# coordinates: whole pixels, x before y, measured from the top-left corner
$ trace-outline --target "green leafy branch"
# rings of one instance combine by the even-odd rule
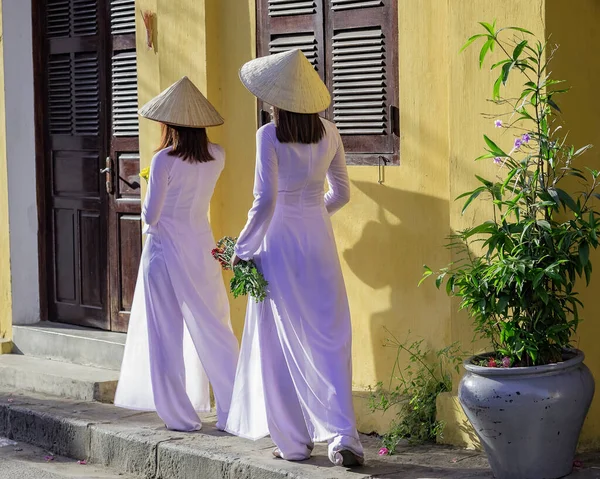
[[[452,370],[458,371],[461,360],[460,349],[457,342],[436,352],[424,347],[423,340],[400,342],[386,327],[385,329],[389,336],[385,346],[396,348],[396,355],[389,382],[385,388],[383,382],[379,382],[371,391],[369,404],[372,411],[387,411],[392,408],[398,408],[398,413],[389,430],[382,438],[383,445],[392,455],[401,440],[406,440],[411,444],[418,444],[435,441],[442,433],[444,424],[436,419],[436,401],[438,394],[452,390]],[[403,354],[408,356],[408,365],[401,368]]]
[[[426,266],[422,280],[435,274],[438,289],[445,281],[447,294],[461,297],[461,309],[466,309],[474,321],[475,331],[490,341],[496,353],[510,358],[515,365],[534,365],[560,361],[580,321],[579,309],[582,305],[575,287],[581,277],[589,284],[592,272],[590,249],[597,249],[600,222],[594,200],[599,198],[600,173],[596,169],[576,167],[576,162],[592,145],[576,148],[568,145],[555,116],[561,111],[556,99],[569,90],[557,87],[562,81],[551,78],[548,68],[556,50],[551,51],[528,30],[518,27],[496,28],[496,23],[481,22],[484,31],[469,38],[461,51],[480,40],[484,41],[478,57],[482,68],[489,54],[496,50],[502,58],[490,66],[499,72],[492,89],[492,102],[501,107],[509,106],[511,122],[507,125],[496,119],[497,127],[516,133],[512,150],[506,153],[490,136],[483,135],[485,153],[475,160],[492,160],[499,166],[499,179],[492,181],[476,175],[479,186],[457,197],[464,200],[463,213],[476,201],[489,197],[493,207],[492,218],[452,235],[447,246],[457,253],[455,262],[435,272]],[[502,89],[516,71],[523,80],[521,92],[517,98],[502,98]]]

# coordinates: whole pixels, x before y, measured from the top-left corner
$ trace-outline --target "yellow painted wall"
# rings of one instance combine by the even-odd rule
[[[499,26],[519,26],[530,30],[542,39],[544,34],[544,0],[525,2],[518,0],[508,0],[501,2],[490,2],[483,0],[469,1],[449,1],[448,30],[448,40],[450,55],[448,68],[449,110],[450,114],[448,135],[450,146],[449,197],[453,199],[466,191],[473,190],[478,184],[475,174],[491,179],[497,178],[498,167],[491,161],[474,162],[473,160],[484,152],[483,134],[487,134],[508,151],[512,148],[513,136],[494,128],[493,120],[483,118],[482,113],[493,114],[507,111],[490,103],[493,83],[497,77],[497,71],[491,72],[489,67],[495,59],[502,59],[498,51],[486,60],[487,68],[479,69],[479,43],[459,54],[460,49],[468,37],[484,30],[478,25],[479,21],[492,22],[495,18]],[[450,202],[450,231],[455,232],[490,218],[491,204],[478,200],[461,216],[463,200]],[[451,341],[460,341],[464,349],[479,353],[486,344],[470,342],[473,338],[472,325],[465,312],[458,312],[458,301],[453,300],[451,310]],[[509,98],[520,91],[521,81],[509,81],[504,94]]]
[[[136,41],[138,84],[138,102],[140,107],[152,98],[162,91],[159,72],[159,46],[158,42],[159,22],[156,16],[158,0],[136,0]],[[140,147],[140,169],[150,165],[151,159],[158,144],[160,133],[160,128],[157,122],[140,119],[139,131]],[[147,34],[142,17],[142,12],[150,12],[155,15],[153,19],[153,30],[152,34],[153,48],[148,48],[146,40]],[[146,183],[142,181],[142,199],[144,196],[146,188]]]
[[[379,184],[377,167],[351,167],[352,202],[333,219],[353,316],[354,348],[353,354],[355,401],[360,428],[365,431],[384,429],[390,417],[369,414],[364,392],[369,386],[389,379],[396,351],[383,345],[390,333],[399,338],[425,338],[429,347],[440,348],[458,339],[470,347],[471,336],[468,320],[454,313],[450,300],[436,290],[431,283],[417,289],[423,264],[446,265],[452,257],[442,246],[452,227],[458,227],[463,219],[450,217],[457,212],[449,200],[458,195],[457,190],[470,185],[477,166],[471,160],[477,156],[484,124],[478,114],[490,90],[489,76],[479,72],[470,56],[458,57],[459,46],[471,33],[479,20],[497,17],[519,20],[522,15],[531,19],[525,24],[532,28],[542,24],[535,14],[542,1],[524,8],[521,2],[514,0],[509,8],[495,6],[484,0],[470,3],[430,0],[399,3],[399,51],[401,131],[401,167],[386,167],[384,186]],[[237,234],[243,226],[251,200],[254,161],[255,101],[239,82],[237,73],[240,66],[255,55],[254,1],[221,0],[220,47],[223,51],[219,74],[222,84],[222,112],[226,119],[223,138],[229,164],[221,178],[213,206],[216,211],[215,235]],[[244,300],[232,301],[232,316],[236,332],[241,332],[245,307]],[[473,73],[467,82],[474,91],[467,96],[462,86],[467,67]],[[452,92],[448,79],[454,74],[459,92]],[[464,122],[464,130],[475,132],[469,137],[463,134],[463,128],[454,122]],[[454,142],[450,135],[460,135],[460,141]],[[471,110],[464,110],[465,100]]]
[[[218,0],[179,0],[175,2],[160,0],[136,0],[136,26],[138,69],[138,93],[140,106],[144,104],[183,76],[188,76],[218,109],[220,105],[220,90],[217,76],[219,59],[215,55],[216,50],[210,50],[218,41],[218,35],[213,18]],[[158,123],[140,119],[140,139],[141,167],[148,166],[160,139],[160,127]],[[153,49],[146,46],[146,30],[140,13],[150,11],[154,16]],[[214,128],[209,131],[209,136],[215,141],[219,141],[220,128]],[[213,63],[209,69],[209,61]]]
[[[493,121],[483,117],[482,113],[493,114],[502,110],[488,102],[496,76],[488,70],[493,57],[487,59],[488,68],[480,69],[478,59],[480,42],[459,55],[459,50],[468,37],[483,30],[477,23],[483,21],[491,22],[496,20],[499,26],[519,26],[530,30],[541,38],[544,34],[544,0],[525,2],[518,0],[508,0],[501,2],[490,2],[483,0],[469,1],[448,1],[448,42],[449,56],[447,81],[449,109],[448,131],[449,151],[449,198],[453,199],[464,192],[474,189],[477,185],[475,174],[491,179],[496,177],[497,167],[491,162],[473,162],[475,158],[483,153],[483,133],[495,139],[501,147],[511,149],[513,138],[494,128]],[[480,445],[456,397],[459,377],[455,377],[453,392],[441,395],[438,399],[438,419],[444,421],[446,425],[441,442],[472,448]],[[450,342],[458,341],[467,353],[477,353],[485,349],[486,345],[480,341],[472,342],[474,335],[471,322],[466,313],[458,311],[459,300],[453,299],[450,303]],[[477,201],[461,216],[463,201],[450,201],[448,232],[455,232],[487,219],[491,211],[491,205]],[[506,94],[510,97],[512,92],[519,91],[520,82],[508,82]],[[435,289],[431,281],[425,288]]]
[[[571,89],[568,95],[556,98],[563,112],[565,128],[569,133],[568,142],[577,145],[593,144],[594,148],[584,155],[582,165],[600,170],[600,99],[597,93],[597,80],[600,76],[600,58],[597,51],[600,44],[600,3],[594,0],[578,0],[576,8],[569,8],[564,2],[546,1],[546,10],[547,32],[551,35],[549,43],[561,45],[555,55],[551,69],[557,79],[566,79]],[[589,287],[582,287],[580,298],[585,307],[581,314],[584,319],[581,325],[577,345],[586,353],[586,361],[597,381],[600,381],[600,349],[597,342],[600,337],[600,302],[598,293],[600,286],[600,251],[595,251],[590,255],[595,267],[595,274]],[[581,446],[585,448],[600,446],[600,394],[597,392],[581,438]]]
[[[600,5],[593,0],[585,0],[577,3],[577,8],[571,8],[564,2],[549,1],[523,2],[516,0],[500,4],[483,1],[471,2],[450,2],[450,25],[449,38],[451,51],[457,51],[464,39],[472,33],[476,21],[496,18],[501,25],[517,25],[530,29],[541,38],[545,34],[551,45],[560,44],[551,68],[556,79],[566,79],[573,90],[560,99],[564,122],[569,135],[569,142],[581,146],[588,143],[600,143],[600,118],[597,114],[600,102],[595,92],[594,81],[600,74],[600,62],[596,61],[597,55],[596,48],[600,41],[597,25],[600,20]],[[449,86],[456,93],[461,86],[467,93],[450,98],[450,189],[452,197],[475,187],[474,172],[491,179],[495,167],[490,164],[474,164],[467,160],[481,154],[481,133],[491,134],[494,139],[500,137],[491,123],[476,117],[476,113],[493,111],[485,101],[491,92],[492,76],[477,70],[477,50],[473,49],[450,62]],[[586,362],[596,378],[600,377],[600,351],[596,346],[596,339],[600,333],[600,325],[597,318],[600,314],[600,303],[597,293],[598,278],[595,276],[589,288],[581,287],[581,299],[586,306],[582,315],[584,319],[576,343],[586,354]],[[478,444],[454,395],[446,395],[438,400],[440,416],[448,423],[444,440],[449,443],[470,446]],[[600,397],[596,396],[581,437],[581,448],[591,448],[600,446]],[[464,217],[460,216],[460,204],[453,203],[450,210],[451,230],[458,230],[484,218],[487,213],[486,206],[475,208]],[[467,346],[472,335],[470,323],[464,314],[457,312],[455,303],[452,308],[452,340],[459,340]],[[585,156],[586,165],[599,169],[600,149],[594,149]],[[512,139],[507,137],[500,145],[511,147]],[[598,262],[600,255],[596,250],[591,259]],[[509,88],[519,87],[513,83]]]
[[[583,0],[584,10],[570,13],[567,7],[545,7],[545,0],[490,2],[486,0],[421,0],[417,2],[399,2],[399,53],[401,130],[400,147],[401,167],[386,167],[384,186],[379,184],[377,167],[351,167],[352,202],[333,219],[352,311],[354,339],[353,362],[359,429],[381,431],[390,419],[368,414],[363,394],[369,385],[389,379],[396,351],[385,347],[386,328],[399,339],[423,337],[431,348],[439,348],[460,340],[464,349],[474,351],[483,345],[470,343],[473,335],[469,319],[456,312],[457,304],[435,289],[432,281],[417,289],[424,263],[436,268],[449,262],[452,255],[443,248],[446,235],[486,216],[487,206],[477,206],[463,218],[453,198],[475,185],[474,173],[493,178],[496,168],[490,163],[473,162],[483,149],[482,133],[500,135],[489,120],[483,119],[480,113],[495,111],[488,102],[493,82],[492,74],[478,69],[476,48],[459,55],[458,51],[464,40],[478,29],[477,22],[497,20],[500,25],[518,25],[543,35],[547,15],[549,32],[555,23],[554,36],[565,22],[561,41],[568,39],[569,62],[560,64],[569,80],[588,89],[595,69],[572,53],[584,43],[592,58],[598,39],[591,26],[600,17],[594,0]],[[143,25],[138,18],[138,54],[140,105],[186,73],[217,107],[227,122],[223,126],[209,131],[210,137],[224,145],[228,160],[211,205],[211,220],[216,237],[239,234],[252,201],[256,121],[256,101],[237,80],[240,66],[255,56],[255,0],[182,0],[175,6],[164,0],[137,0],[137,10],[149,9],[157,14],[157,50],[146,49]],[[454,443],[472,444],[471,432],[464,425],[454,398],[450,394],[440,406],[450,420],[447,437]],[[591,121],[591,100],[583,94],[574,96],[567,113],[581,124],[581,138],[591,140],[599,125]],[[157,140],[158,129],[154,123],[141,120],[142,164],[148,163]],[[238,337],[243,327],[245,300],[232,300],[232,320]],[[594,409],[583,437],[590,439],[600,418],[600,406]],[[593,353],[592,335],[588,335],[588,362],[600,368],[600,352]],[[589,302],[586,316],[593,315],[600,302],[584,291]],[[592,318],[583,330],[596,333]],[[508,136],[498,141],[502,145],[512,141]],[[580,26],[584,19],[589,31]],[[580,116],[587,106],[588,116]]]
[[[450,255],[441,248],[448,230],[448,190],[447,87],[443,81],[447,74],[444,57],[446,8],[439,8],[441,2],[432,1],[409,5],[401,4],[399,15],[401,26],[400,44],[402,49],[421,48],[421,55],[400,55],[405,63],[401,67],[401,105],[412,105],[402,108],[402,168],[387,168],[385,185],[379,185],[377,167],[354,167],[349,170],[353,186],[351,204],[333,218],[352,310],[355,340],[354,355],[354,377],[359,418],[365,429],[381,429],[381,420],[367,414],[363,391],[370,385],[389,377],[395,352],[383,346],[386,336],[384,325],[401,338],[411,330],[415,337],[427,335],[432,329],[438,332],[431,344],[441,348],[450,338],[449,324],[450,314],[448,300],[431,289],[416,289],[425,256],[432,263],[446,263]],[[226,119],[222,138],[227,154],[227,166],[220,180],[212,206],[217,214],[212,218],[216,236],[238,234],[245,222],[252,198],[256,120],[256,101],[239,82],[238,71],[242,64],[255,56],[255,5],[253,0],[220,0],[219,46],[220,50],[221,112]],[[244,300],[232,300],[232,317],[236,333],[241,333],[246,304]],[[422,303],[429,306],[426,317],[420,312]],[[419,92],[419,85],[427,89],[426,95]],[[420,35],[427,30],[431,35]]]
[[[215,237],[219,238],[225,235],[236,236],[245,223],[247,212],[251,204],[254,169],[255,134],[257,126],[256,102],[253,96],[249,94],[238,79],[238,70],[247,61],[255,57],[255,7],[254,0],[214,0],[218,3],[217,27],[219,42],[213,46],[219,58],[217,72],[209,72],[219,76],[221,97],[220,111],[225,119],[221,139],[226,152],[226,167],[219,181],[211,206],[214,212],[211,216]],[[241,337],[246,304],[242,299],[235,300],[230,296],[233,326],[237,336]]]
[[[7,343],[2,343],[2,339],[11,339],[12,335],[12,306],[10,256],[9,225],[8,202],[8,189],[5,126],[4,91],[4,73],[3,50],[4,46],[1,40],[2,36],[2,5],[0,1],[0,354],[7,351]]]

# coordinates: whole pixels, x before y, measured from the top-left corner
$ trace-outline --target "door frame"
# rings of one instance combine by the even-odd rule
[[[38,229],[38,246],[40,321],[52,321],[57,318],[50,318],[51,295],[55,287],[54,269],[49,258],[53,251],[52,216],[49,199],[52,189],[49,161],[52,157],[51,145],[47,124],[48,116],[46,71],[48,55],[45,33],[45,14],[48,0],[31,0],[32,15],[34,90],[35,157]],[[104,227],[105,234],[103,240],[107,245],[106,260],[103,282],[104,307],[109,331],[111,322],[110,287],[110,268],[108,260],[108,250],[109,224],[108,217],[109,199],[105,190],[101,188],[101,208],[105,210],[106,223]],[[103,159],[110,153],[109,134],[111,112],[110,107],[106,101],[100,103],[100,145],[99,156],[100,164],[104,164]],[[106,99],[110,98],[108,92],[110,65],[110,59],[108,54],[109,42],[106,35],[100,35],[100,51],[102,55],[99,59],[100,74],[99,87],[104,93]],[[98,19],[98,28],[100,32],[106,31],[106,25],[110,17],[108,13]],[[110,0],[99,0],[105,7],[108,12],[110,7]]]
[[[49,321],[49,295],[51,286],[47,260],[48,244],[51,239],[49,232],[48,212],[47,208],[48,182],[49,177],[46,165],[47,152],[49,143],[45,126],[46,112],[46,91],[45,70],[47,53],[44,40],[45,18],[44,13],[46,5],[46,0],[32,0],[33,65],[34,77],[34,96],[35,152],[37,205],[38,229],[38,246],[40,321]]]

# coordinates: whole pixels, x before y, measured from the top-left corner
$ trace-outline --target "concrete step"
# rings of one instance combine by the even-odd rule
[[[0,383],[3,388],[9,388],[25,390],[83,401],[97,401],[109,403],[113,401],[119,374],[118,372],[109,370],[14,354],[0,355]]]
[[[30,325],[13,325],[13,353],[82,365],[119,371],[123,357],[126,335],[122,333],[109,332],[59,323],[45,321]]]

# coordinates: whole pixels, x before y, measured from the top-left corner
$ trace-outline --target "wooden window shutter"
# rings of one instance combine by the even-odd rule
[[[349,164],[398,164],[399,134],[397,36],[397,0],[257,0],[257,55],[261,56],[280,52],[299,47],[313,64],[332,93],[333,99],[331,106],[326,113],[326,117],[335,122],[342,136]],[[260,124],[268,122],[269,118],[259,101]]]
[[[323,38],[323,7],[322,0],[257,0],[257,55],[262,56],[286,51],[297,48],[301,49],[319,73],[322,79],[325,79],[325,52]],[[264,124],[271,120],[259,100],[260,124]]]
[[[284,52],[296,48],[301,49],[324,79],[325,53],[323,46],[323,15],[322,0],[258,0],[257,5],[258,32],[257,37],[257,44],[258,56]]]
[[[135,34],[135,0],[113,0],[111,3],[111,35],[120,35]]]
[[[54,38],[98,35],[98,30],[97,16],[98,10],[98,0],[48,0],[46,15],[46,34],[47,38]]]
[[[51,55],[48,62],[48,93],[49,125],[51,134],[72,135],[98,135],[100,128],[100,96],[99,61],[98,52],[75,52],[71,53]]]
[[[72,113],[72,87],[71,56],[68,54],[60,54],[51,56],[48,62],[48,97],[49,125],[50,133],[68,135],[72,133],[73,120]]]
[[[46,38],[53,38],[70,37],[71,23],[70,0],[48,0],[46,15]]]
[[[46,36],[49,42],[49,55],[47,63],[47,82],[49,130],[51,135],[84,136],[89,135],[97,138],[100,130],[101,104],[100,65],[100,52],[97,40],[99,29],[98,23],[99,7],[97,0],[48,0],[46,20]]]
[[[97,14],[98,10],[98,0],[73,0],[71,4],[72,6],[72,27],[74,36],[89,36],[98,34],[98,18]]]
[[[112,100],[113,108],[112,127],[114,136],[139,136],[139,131],[137,81],[137,64],[135,51],[116,52],[112,58]]]
[[[98,52],[81,52],[73,54],[73,133],[77,135],[98,135],[100,130],[100,70]]]
[[[137,78],[137,60],[135,40],[135,0],[111,0],[110,7],[110,24],[112,45],[111,68],[112,128],[113,144],[118,137],[139,137]]]
[[[381,161],[397,165],[399,147],[398,122],[397,4],[395,0],[326,0],[326,35],[327,41],[326,77],[333,99],[328,115],[337,125],[342,136],[350,164],[377,164]]]

